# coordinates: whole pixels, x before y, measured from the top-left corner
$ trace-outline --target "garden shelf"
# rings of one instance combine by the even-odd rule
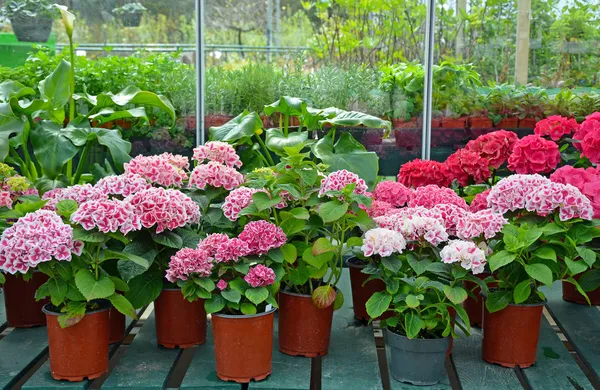
[[[7,328],[3,302],[0,303],[0,388],[5,389],[126,389],[174,388],[189,389],[354,389],[361,390],[422,388],[394,381],[388,373],[385,343],[377,323],[372,328],[354,320],[348,272],[346,268],[339,286],[346,298],[345,304],[334,316],[329,354],[321,358],[292,357],[280,353],[277,348],[277,329],[275,333],[273,352],[273,374],[262,382],[252,382],[248,386],[221,381],[216,377],[210,321],[205,345],[184,350],[160,348],[156,346],[153,309],[152,305],[140,311],[140,320],[128,322],[128,336],[122,344],[113,345],[110,350],[110,374],[93,381],[77,383],[54,381],[49,375],[46,327],[19,329]],[[557,390],[598,388],[600,368],[600,338],[594,325],[600,323],[600,312],[598,308],[564,302],[561,295],[561,286],[559,282],[545,291],[548,297],[547,312],[542,321],[536,364],[528,369],[510,369],[485,363],[481,358],[481,331],[474,328],[471,336],[455,340],[452,355],[446,359],[447,378],[437,385],[424,389],[548,389]],[[564,335],[567,342],[560,341],[556,328]]]

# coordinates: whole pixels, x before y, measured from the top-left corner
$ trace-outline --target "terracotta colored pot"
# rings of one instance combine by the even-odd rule
[[[393,119],[392,124],[393,122],[393,127],[394,129],[401,128],[416,128],[418,127],[416,118],[411,118],[411,119],[407,121],[402,119]]]
[[[486,117],[473,117],[469,118],[470,127],[473,128],[485,128],[483,129],[493,128],[493,122],[490,118]]]
[[[185,116],[186,123],[185,121],[185,128],[189,130],[195,130],[196,128],[197,122],[196,117],[195,115]]]
[[[40,272],[34,272],[30,281],[25,281],[21,275],[17,276],[5,273],[6,281],[3,287],[7,321],[9,326],[17,328],[25,328],[46,325],[46,317],[42,310],[43,306],[50,301],[46,299],[36,302],[35,297],[35,293],[38,288],[48,280],[48,276]]]
[[[206,313],[204,307],[204,300],[199,299],[193,302],[190,302],[184,298],[180,289],[163,289],[161,293],[154,303],[155,307],[155,317],[157,341],[158,344],[167,348],[186,348],[197,345],[203,344],[206,340]]]
[[[365,284],[365,281],[368,279],[369,275],[362,273],[362,269],[364,269],[366,265],[357,258],[351,258],[346,262],[349,268],[351,285],[352,297],[354,316],[357,320],[368,321],[370,318],[366,310],[366,303],[373,294],[377,292],[384,291],[386,288],[385,283],[379,279],[375,279],[371,280]],[[392,313],[386,313],[377,320],[389,318]]]
[[[475,283],[469,281],[465,281],[464,286],[467,290],[472,291],[477,299],[473,298],[469,295],[463,303],[463,306],[469,317],[470,322],[471,326],[481,327],[483,322],[483,300],[480,296],[481,290],[479,286]],[[491,274],[487,272],[483,272],[475,276],[482,280],[490,276]],[[497,283],[490,283],[489,287],[497,287]]]
[[[130,129],[131,127],[131,123],[129,120],[123,119],[119,119],[114,121],[114,123],[118,126],[124,129]]]
[[[535,128],[537,121],[535,118],[524,118],[519,120],[519,128],[522,128],[531,129]]]
[[[311,357],[322,356],[327,355],[330,338],[333,314],[333,304],[324,309],[320,309],[315,306],[310,295],[305,295],[293,293],[285,291],[280,291],[279,296],[279,348],[281,352],[289,355]]]
[[[107,301],[102,301],[100,309],[87,313],[81,321],[71,327],[61,328],[58,322],[59,313],[52,311],[50,304],[45,305],[43,309],[47,319],[50,366],[51,376],[57,380],[65,380],[75,382],[81,381],[86,378],[91,380],[99,377],[108,371],[108,343],[110,323],[109,314],[109,305]]]
[[[519,117],[515,117],[511,118],[504,118],[499,121],[496,125],[495,127],[498,129],[513,129],[518,128],[519,121]]]
[[[435,117],[431,119],[431,128],[441,128],[442,126],[442,118],[435,118]]]
[[[484,310],[482,356],[486,362],[498,364],[505,367],[513,367],[517,366],[523,368],[529,367],[535,363],[542,313],[545,302],[537,304],[527,305],[517,305],[511,304],[504,309],[494,313]]]
[[[124,340],[125,336],[126,326],[126,320],[125,316],[112,306],[109,311],[110,323],[109,344],[119,343]]]
[[[570,302],[579,304],[588,305],[588,303],[583,295],[581,295],[573,284],[566,282],[562,282],[562,292],[563,300]],[[586,293],[590,301],[591,305],[600,305],[600,288],[593,290]],[[577,280],[586,272],[575,276],[574,278]]]
[[[212,314],[212,324],[217,375],[221,380],[243,383],[265,379],[272,371],[272,353],[274,316],[275,308],[268,312],[252,315],[234,315]]]
[[[462,128],[466,127],[467,117],[454,118],[450,117],[444,117],[443,119],[442,117],[441,127],[446,128]]]

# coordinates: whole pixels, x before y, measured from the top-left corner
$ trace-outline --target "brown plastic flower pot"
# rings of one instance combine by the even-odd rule
[[[25,328],[46,325],[46,317],[42,310],[43,306],[49,301],[46,299],[36,302],[35,297],[35,293],[38,288],[48,280],[48,276],[40,272],[34,272],[31,279],[26,282],[21,275],[17,276],[16,275],[6,274],[6,281],[3,287],[7,321],[9,326],[17,328]]]
[[[491,313],[484,311],[482,353],[483,358],[486,362],[498,364],[504,367],[517,367],[524,368],[529,367],[535,363],[542,313],[545,302],[537,304],[525,305],[518,305],[512,304],[497,312]]]
[[[524,118],[519,120],[519,128],[527,129],[531,129],[535,128],[537,121],[535,118]]]
[[[272,371],[272,356],[274,317],[275,308],[270,311],[253,315],[234,315],[212,314],[212,324],[217,375],[221,380],[247,383],[253,380],[259,381],[265,379]]]
[[[518,128],[519,120],[518,116],[513,118],[504,118],[499,121],[496,125],[495,127],[498,129],[514,129]]]
[[[493,128],[493,122],[490,118],[486,117],[473,117],[469,118],[469,123],[471,128],[480,129],[486,129]]]
[[[463,303],[463,306],[469,317],[470,325],[476,327],[481,328],[483,321],[483,300],[480,296],[481,290],[477,284],[469,281],[465,281],[464,284],[465,289],[472,291],[476,298],[469,296],[467,298]],[[483,280],[492,274],[484,272],[474,276]],[[490,283],[489,287],[497,287],[497,283]]]
[[[377,292],[383,291],[386,289],[385,284],[382,280],[376,279],[371,280],[365,284],[366,279],[370,276],[361,272],[367,266],[357,258],[351,258],[346,262],[349,268],[351,285],[352,297],[354,316],[357,320],[364,321],[368,321],[370,318],[366,310],[366,303],[373,294]],[[379,320],[388,318],[394,313],[385,313],[376,319]]]
[[[441,123],[441,127],[444,128],[462,128],[466,127],[467,117],[454,118],[448,117],[443,117]]]
[[[283,353],[293,356],[297,356],[312,357],[327,355],[330,338],[333,314],[333,304],[323,310],[315,306],[310,295],[297,294],[285,291],[280,291],[279,296],[279,350]]]
[[[74,325],[66,328],[61,328],[58,321],[58,317],[63,314],[52,310],[51,304],[45,305],[43,309],[47,319],[50,367],[51,375],[55,380],[65,380],[75,382],[81,381],[86,378],[91,380],[99,377],[108,371],[108,344],[110,324],[108,302],[102,301],[98,310],[88,312],[81,321]]]
[[[588,305],[588,303],[584,296],[579,293],[574,285],[570,283],[566,282],[562,282],[562,292],[563,300],[570,302],[579,304]],[[586,292],[589,299],[591,305],[600,305],[600,288],[594,290]],[[581,274],[574,277],[577,281],[585,272]]]
[[[125,336],[126,326],[126,320],[125,316],[112,306],[109,313],[110,321],[110,325],[109,344],[119,343],[124,340]]]
[[[204,307],[204,300],[200,299],[193,302],[190,302],[184,298],[180,289],[163,289],[161,293],[154,303],[157,343],[162,346],[168,348],[186,348],[202,344],[206,341],[206,313]]]

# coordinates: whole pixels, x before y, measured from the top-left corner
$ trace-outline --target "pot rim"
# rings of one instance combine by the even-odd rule
[[[225,314],[213,313],[210,315],[214,317],[231,318],[242,318],[240,319],[247,318],[253,318],[265,316],[275,312],[277,309],[273,307],[271,310],[251,315],[237,315]]]
[[[385,331],[388,333],[398,337],[403,338],[409,341],[434,342],[439,342],[442,340],[450,339],[452,338],[450,335],[446,337],[433,339],[418,338],[414,339],[410,339],[406,336],[396,333],[392,331],[388,328],[385,328]]]
[[[181,291],[181,288],[169,288],[163,287],[161,291]]]
[[[310,294],[301,294],[289,291],[281,290],[279,290],[279,293],[282,293],[288,295],[300,297],[304,298],[308,298],[312,299],[312,295]],[[336,292],[340,291],[338,287],[337,286],[333,286],[333,287]]]
[[[510,303],[506,306],[528,307],[532,307],[543,306],[549,301],[546,299],[545,298],[542,302],[538,303],[524,304],[520,304]],[[485,295],[483,291],[481,291],[479,295],[485,300],[485,299],[487,299],[486,293]]]
[[[112,306],[109,302],[108,300],[98,300],[97,302],[104,307],[91,311],[86,311],[85,315],[94,314],[96,313],[110,310]],[[43,306],[42,310],[45,314],[49,315],[60,316],[65,315],[65,313],[53,311],[46,307],[52,305],[52,303],[48,303]]]
[[[353,256],[346,260],[345,263],[348,267],[357,268],[361,269],[366,267],[368,264],[368,262],[364,262],[364,261],[355,256]]]

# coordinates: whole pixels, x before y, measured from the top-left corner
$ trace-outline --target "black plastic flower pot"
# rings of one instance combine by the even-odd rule
[[[17,14],[10,19],[13,31],[18,40],[22,42],[47,42],[52,29],[53,19],[47,16],[29,17],[19,14]]]
[[[121,15],[120,19],[124,27],[138,27],[141,23],[142,14],[141,12],[138,12],[134,13],[130,13],[122,15]]]

